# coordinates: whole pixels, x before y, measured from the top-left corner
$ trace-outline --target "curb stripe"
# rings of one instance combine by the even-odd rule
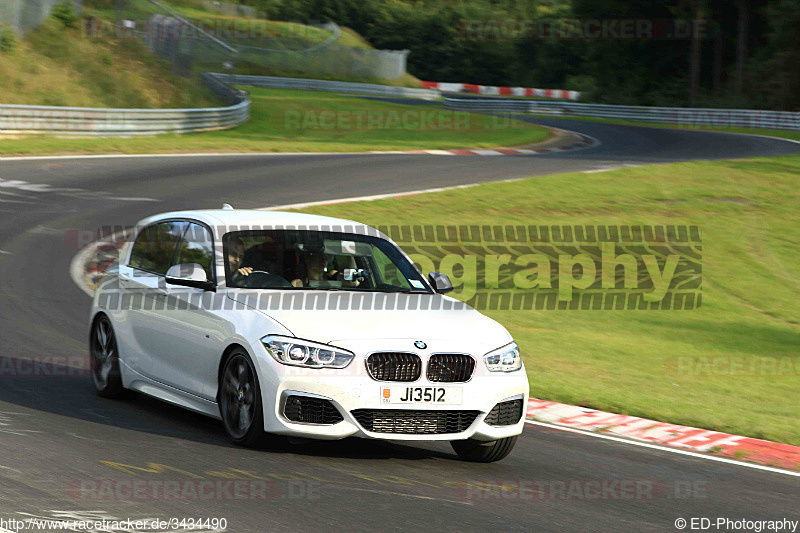
[[[763,469],[800,476],[800,447],[737,435],[650,420],[628,415],[609,413],[588,408],[531,398],[528,404],[527,421],[554,426],[562,429],[615,439],[622,442],[648,445],[656,448],[695,453],[699,456],[749,466],[759,462]]]
[[[631,440],[613,436],[568,428],[558,425],[536,421],[526,420],[525,424],[540,426],[558,430],[581,434],[585,436],[603,439],[629,445],[633,445],[641,447],[703,459],[754,469],[766,471],[796,477],[800,477],[800,472],[795,472],[758,464],[748,463],[722,457],[691,451]]]

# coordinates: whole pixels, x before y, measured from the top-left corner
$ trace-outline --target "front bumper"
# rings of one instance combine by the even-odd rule
[[[413,441],[447,441],[471,438],[483,441],[490,441],[521,434],[523,429],[525,408],[528,400],[529,387],[525,369],[510,373],[490,373],[483,368],[478,369],[469,381],[464,383],[429,382],[424,375],[416,382],[383,382],[374,380],[364,369],[364,357],[357,357],[347,369],[333,370],[306,369],[282,365],[270,359],[261,359],[261,391],[264,408],[264,430],[270,433],[319,439],[340,439],[352,436],[375,439]],[[358,422],[353,412],[362,409],[377,410],[440,412],[477,412],[477,416],[463,431],[443,433],[388,432],[370,431]],[[406,387],[458,387],[462,389],[461,403],[457,405],[439,405],[427,403],[385,404],[382,399],[382,390],[386,385]],[[342,417],[341,421],[331,424],[317,424],[294,422],[288,419],[285,412],[287,398],[293,396],[309,397],[329,401]],[[522,417],[512,425],[497,426],[486,423],[486,416],[497,404],[509,400],[522,400]]]

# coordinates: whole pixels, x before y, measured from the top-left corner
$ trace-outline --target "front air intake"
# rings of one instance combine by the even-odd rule
[[[342,421],[343,417],[336,408],[329,400],[304,396],[293,395],[287,398],[284,408],[284,416],[290,421],[310,424],[331,425]]]
[[[488,425],[497,426],[502,426],[513,425],[519,422],[522,417],[523,403],[522,399],[518,399],[497,403],[487,415],[484,420]]]
[[[360,409],[350,412],[356,420],[366,431],[380,433],[409,434],[438,434],[459,433],[467,430],[477,417],[479,413],[478,411],[465,411],[401,410],[379,409]]]

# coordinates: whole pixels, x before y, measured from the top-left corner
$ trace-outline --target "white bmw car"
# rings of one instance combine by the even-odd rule
[[[462,459],[489,463],[507,457],[523,427],[529,387],[519,349],[503,326],[444,293],[453,288],[446,276],[433,272],[426,279],[398,246],[374,228],[348,220],[292,213],[238,210],[226,206],[220,210],[173,212],[150,217],[137,224],[135,237],[122,248],[119,260],[105,272],[94,298],[90,320],[90,350],[94,385],[101,396],[114,398],[128,388],[222,420],[229,437],[240,445],[253,446],[265,433],[319,439],[339,439],[351,436],[406,441],[449,441]]]

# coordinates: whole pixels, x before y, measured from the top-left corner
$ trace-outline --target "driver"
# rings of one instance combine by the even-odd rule
[[[229,270],[228,277],[234,286],[239,286],[244,284],[247,278],[253,271],[253,267],[243,267],[242,264],[245,253],[244,242],[237,238],[230,242],[228,247],[227,256]]]

